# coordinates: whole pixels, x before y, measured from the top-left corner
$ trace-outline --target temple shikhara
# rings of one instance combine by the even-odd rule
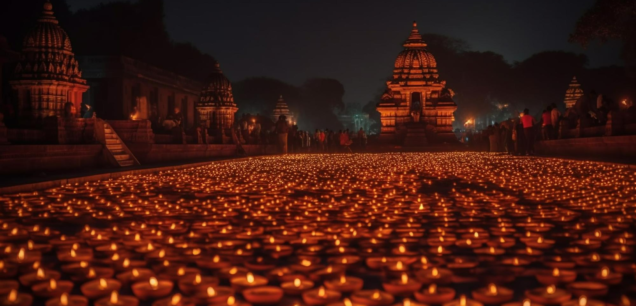
[[[436,61],[432,54],[426,50],[427,45],[423,40],[414,21],[410,35],[403,45],[404,49],[398,56],[395,62],[392,80],[387,81],[387,88],[376,108],[381,115],[381,128],[380,139],[385,142],[389,142],[407,145],[423,145],[430,143],[455,142],[456,138],[452,130],[453,114],[457,107],[452,98],[453,92],[446,87],[446,82],[439,79]]]
[[[575,76],[572,79],[566,92],[564,101],[566,108],[570,108],[574,106],[579,98],[584,95],[584,93],[580,85]]]
[[[202,90],[199,101],[196,106],[200,125],[204,126],[218,133],[232,128],[234,121],[234,116],[238,109],[233,96],[231,83],[223,73],[217,63],[210,76],[210,80],[206,87]]]
[[[287,104],[284,100],[282,95],[281,94],[272,113],[271,119],[272,117],[273,122],[276,122],[281,115],[285,116],[289,124],[295,124],[294,116],[293,115],[289,109]]]
[[[75,58],[68,35],[58,24],[53,12],[51,2],[45,2],[42,13],[35,26],[24,38],[21,57],[15,68],[13,78],[10,82],[13,89],[16,93],[18,102],[18,115],[24,123],[51,116],[70,117],[77,117],[82,103],[82,94],[88,90],[85,79],[82,79],[82,73]]]

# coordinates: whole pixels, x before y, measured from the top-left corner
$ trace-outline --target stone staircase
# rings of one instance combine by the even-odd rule
[[[103,133],[99,139],[105,147],[105,153],[109,158],[110,161],[113,166],[126,167],[140,164],[133,154],[126,146],[121,139],[109,124],[99,118],[95,125],[99,124]]]
[[[427,141],[425,124],[421,123],[412,123],[407,126],[407,130],[406,137],[404,141],[404,147],[416,147],[425,146],[429,143]]]

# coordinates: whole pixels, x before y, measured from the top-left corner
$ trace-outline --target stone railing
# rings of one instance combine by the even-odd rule
[[[581,118],[577,119],[575,127],[570,128],[568,120],[561,120],[558,132],[558,139],[566,139],[588,137],[618,136],[621,135],[636,135],[636,122],[627,118],[625,112],[613,111],[608,114],[606,125],[598,125],[594,126],[588,118]]]

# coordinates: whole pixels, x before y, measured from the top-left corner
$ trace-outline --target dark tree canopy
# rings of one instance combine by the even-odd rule
[[[623,58],[630,67],[636,65],[636,1],[632,0],[596,0],[595,4],[578,20],[575,30],[570,37],[570,41],[586,46],[593,40],[598,40],[605,42],[612,39],[616,39],[622,41],[623,45],[622,54]]]

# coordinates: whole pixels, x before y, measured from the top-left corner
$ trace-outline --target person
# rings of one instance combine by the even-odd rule
[[[559,123],[561,115],[555,103],[552,103],[551,108],[552,106],[551,113],[552,133],[552,139],[557,139],[559,127]]]
[[[524,140],[526,145],[525,150],[526,155],[534,154],[534,131],[535,119],[529,113],[529,109],[524,109],[523,115],[521,118],[524,130]]]
[[[342,129],[339,133],[339,142],[343,152],[347,152],[351,153],[352,152],[350,146],[351,142],[349,138],[348,133],[347,131],[342,131]]]
[[[286,116],[282,115],[280,115],[278,120],[275,125],[275,131],[278,137],[278,143],[280,151],[283,154],[287,154],[287,142],[288,138],[289,126],[286,119]]]
[[[358,138],[361,149],[364,150],[366,149],[367,140],[367,136],[365,132],[361,127],[358,132]]]
[[[550,106],[544,110],[542,114],[542,128],[543,140],[549,140],[551,137],[552,131],[551,112],[551,108]]]

